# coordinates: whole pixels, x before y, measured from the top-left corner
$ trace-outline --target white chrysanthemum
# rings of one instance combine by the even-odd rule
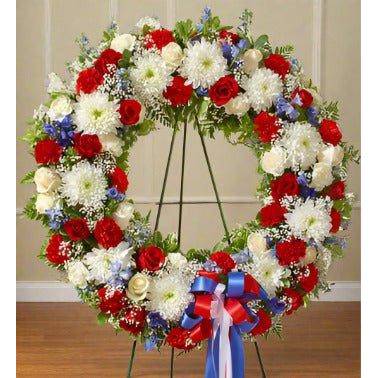
[[[94,280],[98,283],[101,284],[105,283],[111,278],[112,274],[111,268],[113,264],[118,262],[121,264],[121,268],[124,269],[130,265],[133,251],[126,242],[121,242],[118,246],[111,248],[107,249],[99,248],[93,248],[91,252],[87,253],[84,257],[83,262],[87,265],[89,272],[89,280]]]
[[[77,131],[82,131],[87,134],[93,134],[102,135],[112,133],[116,133],[116,128],[121,126],[118,109],[119,106],[116,101],[109,101],[106,93],[94,92],[90,94],[83,94],[78,98],[78,102],[75,107],[74,122],[77,127]]]
[[[141,32],[145,26],[153,30],[160,29],[161,27],[160,21],[155,18],[146,16],[147,17],[142,17],[136,24],[136,28]]]
[[[320,136],[316,128],[307,123],[296,122],[292,124],[287,124],[284,128],[283,136],[278,140],[276,144],[281,146],[287,150],[287,163],[293,170],[297,170],[301,169],[305,170],[312,166],[316,162],[316,158],[319,152],[324,146]]]
[[[147,309],[151,311],[158,312],[166,320],[178,321],[188,305],[193,298],[193,296],[190,292],[191,282],[191,278],[176,271],[172,271],[156,277],[152,280],[149,291]]]
[[[226,74],[227,62],[223,56],[220,47],[214,42],[209,42],[202,38],[201,41],[197,41],[193,44],[189,44],[184,51],[185,55],[180,72],[183,76],[187,78],[187,83],[189,83],[195,88],[199,87],[208,88],[216,82],[220,78]]]
[[[283,285],[282,279],[286,277],[286,272],[284,268],[278,263],[278,260],[269,253],[259,256],[254,256],[253,260],[253,264],[249,265],[250,268],[248,273],[251,273],[252,275],[265,290],[269,296],[274,296],[277,289]]]
[[[85,208],[99,209],[103,206],[103,202],[106,198],[107,181],[101,169],[91,164],[87,161],[81,161],[72,167],[71,171],[67,171],[62,174],[62,182],[61,193],[66,199],[68,204],[71,206],[81,205]]]
[[[331,218],[324,202],[308,199],[304,202],[298,202],[291,211],[284,215],[293,235],[304,240],[314,239],[318,243],[322,242],[327,235],[328,237],[331,226]]]
[[[283,89],[283,85],[279,75],[275,73],[271,70],[266,68],[261,68],[256,70],[252,76],[248,79],[247,79],[243,85],[243,87],[249,100],[251,105],[256,112],[261,112],[259,111],[265,110],[271,107],[275,99],[282,93]]]
[[[130,69],[130,78],[132,81],[135,89],[143,98],[147,99],[150,97],[156,97],[162,94],[162,93],[170,83],[171,80],[170,71],[163,59],[158,53],[148,53],[138,57],[135,61],[135,68]]]

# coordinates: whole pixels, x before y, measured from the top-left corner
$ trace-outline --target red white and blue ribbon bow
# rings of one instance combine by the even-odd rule
[[[237,271],[228,273],[227,278],[227,284],[219,283],[217,275],[212,273],[202,272],[195,280],[192,285],[191,290],[195,297],[195,301],[188,306],[181,320],[181,327],[190,330],[190,337],[194,344],[209,338],[205,374],[205,378],[244,378],[244,350],[242,334],[250,332],[259,322],[258,316],[245,304],[249,301],[259,299],[266,301],[269,305],[270,300],[266,293],[252,276]]]

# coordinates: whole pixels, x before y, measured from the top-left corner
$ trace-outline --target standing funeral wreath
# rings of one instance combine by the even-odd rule
[[[354,196],[345,192],[348,162],[359,159],[358,152],[341,140],[337,103],[323,101],[310,79],[305,78],[300,62],[292,56],[293,49],[290,45],[272,48],[266,34],[254,39],[250,32],[252,12],[244,11],[237,29],[224,25],[206,7],[198,25],[189,20],[177,22],[173,30],[164,29],[156,18],[142,17],[131,34],[121,34],[115,23],[104,32],[102,41],[95,47],[90,46],[85,36],[79,37],[80,56],[67,66],[71,78],[66,83],[52,72],[48,88],[49,100],[39,107],[24,138],[30,146],[38,167],[24,177],[23,182],[36,184],[37,194],[31,197],[25,208],[25,216],[42,222],[49,234],[38,256],[49,265],[62,272],[75,287],[81,300],[98,311],[98,322],[111,324],[117,331],[126,330],[135,340],[141,340],[147,350],[158,349],[164,344],[187,351],[208,340],[206,377],[244,377],[243,340],[255,341],[256,336],[282,332],[281,318],[308,304],[311,298],[331,289],[325,277],[332,260],[342,257],[346,241],[336,233],[347,228]],[[135,211],[132,199],[127,196],[130,149],[139,137],[158,129],[161,125],[172,128],[172,139],[166,175],[176,132],[190,124],[199,132],[213,180],[215,184],[204,142],[205,135],[212,138],[220,131],[232,145],[244,145],[256,155],[261,179],[257,192],[263,204],[255,219],[229,232],[211,249],[181,251],[179,237],[172,233],[165,237],[156,229],[151,229],[148,217]],[[160,214],[166,181],[165,177],[159,209]]]

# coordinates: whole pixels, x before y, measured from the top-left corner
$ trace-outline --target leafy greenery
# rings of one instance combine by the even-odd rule
[[[338,101],[329,101],[328,103],[326,100],[320,108],[320,116],[323,118],[330,119],[335,121],[339,121],[339,116]]]
[[[23,178],[21,179],[20,183],[25,184],[29,184],[34,182],[34,178],[35,172],[34,170],[32,171],[31,171],[25,174]]]
[[[174,33],[175,38],[177,43],[182,44],[180,45],[185,46],[193,34],[195,34],[196,30],[195,26],[192,20],[188,19],[184,21],[179,21],[175,24]]]
[[[291,57],[294,52],[294,46],[290,45],[283,45],[285,46],[276,47],[275,52],[275,54],[279,54],[287,58]]]

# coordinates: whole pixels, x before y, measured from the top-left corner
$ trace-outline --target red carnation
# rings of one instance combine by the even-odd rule
[[[254,336],[262,335],[263,334],[269,330],[272,324],[271,318],[268,313],[264,310],[260,308],[257,312],[257,317],[258,315],[259,320],[256,326],[252,329],[251,334]]]
[[[56,264],[62,264],[69,259],[69,254],[71,247],[69,243],[65,242],[62,236],[58,234],[55,234],[50,237],[48,244],[46,248],[46,257],[51,263]]]
[[[332,233],[336,233],[339,231],[341,223],[341,215],[336,209],[332,208],[331,211],[330,215],[331,217],[331,221],[332,227],[330,231]]]
[[[330,120],[326,119],[323,119],[321,123],[319,128],[319,132],[322,138],[325,143],[329,143],[335,146],[341,141],[342,135],[342,134],[338,125],[335,121]]]
[[[144,327],[147,314],[146,310],[144,308],[135,306],[127,306],[125,310],[123,318],[119,322],[120,327],[134,335],[138,334],[142,331]]]
[[[163,28],[161,29],[155,30],[147,34],[145,38],[145,45],[147,49],[149,49],[153,47],[155,47],[159,50],[160,50],[165,46],[171,42],[175,41],[172,31]]]
[[[336,181],[328,187],[328,188],[325,192],[326,196],[327,195],[333,200],[343,199],[345,195],[345,182],[343,181]]]
[[[123,308],[125,304],[125,296],[121,291],[117,290],[113,291],[108,291],[104,286],[97,291],[100,300],[99,307],[102,312],[108,314],[117,315]]]
[[[137,266],[139,270],[146,270],[150,272],[153,272],[161,269],[164,264],[165,260],[165,255],[162,249],[153,245],[152,245],[139,249],[136,259]]]
[[[275,179],[270,182],[271,194],[274,200],[278,201],[286,195],[289,196],[294,196],[299,195],[300,191],[299,186],[297,181],[297,177],[294,173],[290,172],[286,172],[279,178]]]
[[[305,256],[306,250],[306,243],[302,240],[294,238],[288,241],[284,241],[276,244],[276,257],[278,258],[280,265],[285,266],[297,263],[301,258]]]
[[[94,236],[97,242],[102,246],[107,249],[112,247],[116,247],[123,239],[123,235],[122,231],[118,225],[111,217],[106,217],[96,222],[94,232]]]
[[[285,298],[285,302],[287,303],[287,307],[286,314],[289,315],[291,314],[303,305],[303,299],[301,295],[298,292],[291,288],[285,288],[282,293]]]
[[[219,251],[218,251],[211,254],[210,259],[217,264],[218,267],[222,270],[222,274],[226,274],[232,270],[236,265],[235,262],[227,252]]]
[[[43,139],[45,140],[38,141],[35,147],[34,151],[35,159],[38,164],[57,164],[62,154],[62,148],[55,140],[51,139]]]
[[[317,267],[313,264],[312,263],[302,268],[301,268],[298,274],[296,274],[296,278],[299,284],[304,291],[308,293],[312,291],[315,287],[318,282],[318,272],[319,274]]]
[[[274,115],[270,115],[268,112],[262,111],[255,117],[253,121],[254,125],[254,129],[258,135],[261,142],[265,143],[269,143],[276,138],[278,130],[280,129],[278,122],[278,118]]]
[[[128,126],[134,125],[139,123],[141,120],[143,112],[143,108],[140,102],[134,99],[123,99],[120,103],[119,109],[118,110],[120,114],[120,119],[123,125]]]
[[[281,76],[283,78],[284,78],[286,74],[290,71],[291,65],[289,61],[285,59],[282,55],[278,54],[271,54],[264,60],[265,67],[270,69]]]
[[[170,101],[171,105],[175,107],[182,105],[186,105],[189,101],[192,95],[193,89],[191,85],[185,85],[185,79],[180,76],[175,76],[170,84],[163,93],[163,95],[166,99]]]
[[[176,327],[171,329],[166,338],[167,343],[172,347],[175,348],[184,350],[188,350],[192,349],[195,345],[190,339],[190,331],[186,329],[180,327]]]
[[[224,105],[228,102],[233,98],[236,97],[239,91],[239,86],[233,75],[226,75],[228,76],[221,77],[214,85],[210,87],[209,92],[209,96],[211,100],[216,104],[214,105],[220,106]]]
[[[265,206],[260,210],[259,214],[260,218],[260,222],[263,227],[271,227],[280,224],[285,219],[284,216],[286,212],[286,209],[282,207],[279,203],[273,203]]]
[[[93,158],[101,152],[102,146],[98,136],[94,134],[85,134],[75,133],[73,140],[73,146],[75,150],[81,157],[86,158]]]
[[[102,75],[103,75],[109,72],[108,67],[108,65],[117,65],[119,61],[122,57],[122,54],[112,49],[105,49],[101,54],[96,61],[95,60],[94,66],[98,72]]]
[[[298,95],[302,103],[302,107],[305,108],[306,108],[310,107],[313,101],[313,97],[310,92],[304,89],[300,89],[298,86],[292,93],[291,98],[293,99]]]
[[[97,87],[103,83],[103,76],[98,72],[96,68],[92,67],[90,67],[80,72],[77,79],[76,84],[76,91],[79,95],[82,92],[86,94],[87,94],[91,93],[97,89]]]
[[[239,35],[237,34],[224,29],[219,32],[219,39],[224,41],[227,42],[231,42],[232,44],[236,44],[240,39]]]
[[[125,193],[127,189],[129,184],[127,175],[121,168],[117,166],[112,172],[109,177],[111,181],[112,185],[112,186],[116,188],[118,192],[123,193]]]
[[[71,240],[74,241],[84,240],[88,238],[90,236],[90,232],[88,227],[87,222],[84,218],[72,218],[64,223],[63,227],[65,231]]]

